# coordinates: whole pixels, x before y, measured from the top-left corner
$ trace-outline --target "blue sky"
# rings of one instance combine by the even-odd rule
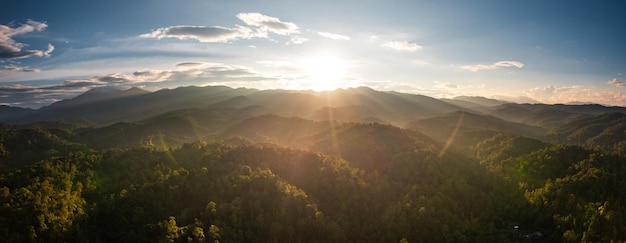
[[[558,103],[587,102],[626,106],[626,27],[626,4],[622,1],[310,1],[215,1],[211,0],[95,1],[53,1],[11,0],[0,3],[0,104],[37,108],[100,86],[139,87],[149,90],[187,86],[223,85],[264,89],[303,89],[324,90],[361,86],[448,98],[462,95],[479,96],[522,102]]]

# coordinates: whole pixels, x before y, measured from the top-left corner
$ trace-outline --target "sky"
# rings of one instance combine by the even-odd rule
[[[86,1],[4,0],[0,2],[0,105],[39,108],[60,100],[74,97],[93,88],[112,86],[122,89],[136,87],[152,91],[183,86],[221,85],[262,89],[299,89],[320,91],[362,86],[441,98],[461,96],[480,96],[523,103],[595,103],[626,107],[626,1],[542,1],[460,1],[372,1],[368,0],[302,1],[132,0]]]

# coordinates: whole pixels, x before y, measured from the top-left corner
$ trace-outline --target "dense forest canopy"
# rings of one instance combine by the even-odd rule
[[[513,104],[473,97],[445,100],[393,92],[381,92],[365,88],[341,90],[323,96],[310,92],[240,90],[221,87],[195,88],[150,93],[135,89],[106,96],[89,94],[16,116],[5,116],[0,127],[0,238],[5,242],[417,242],[617,242],[626,240],[626,165],[626,120],[620,107]],[[158,99],[182,91],[188,92],[184,99],[167,102]],[[117,112],[128,100],[137,101],[124,112]],[[46,121],[32,122],[45,115],[55,118]],[[553,114],[565,115],[566,119],[554,119]]]

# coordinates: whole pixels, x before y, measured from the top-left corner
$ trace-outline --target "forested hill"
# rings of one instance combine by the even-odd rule
[[[616,242],[626,241],[626,178],[626,118],[621,107],[514,104],[477,97],[461,97],[449,100],[360,88],[318,93],[301,91],[234,89],[226,87],[187,87],[154,92],[132,89],[123,91],[98,90],[36,110],[1,107],[0,112],[13,111],[0,126],[0,239],[4,242],[410,242]]]

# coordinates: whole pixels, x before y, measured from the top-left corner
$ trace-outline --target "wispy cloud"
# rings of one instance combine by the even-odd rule
[[[549,86],[535,88],[525,91],[526,96],[534,100],[536,100],[542,103],[547,103],[551,104],[556,103],[571,103],[575,102],[592,103],[611,105],[626,106],[626,93],[619,92],[614,90],[598,90],[591,87],[579,85],[569,86],[560,86],[547,85]]]
[[[60,84],[40,86],[19,85],[0,86],[0,105],[16,106],[30,108],[38,108],[57,101],[74,97],[92,88],[99,87],[106,85],[105,82],[85,80],[67,80]]]
[[[247,27],[241,26],[237,26],[233,28],[228,28],[217,26],[210,27],[204,26],[189,26],[181,25],[179,26],[175,26],[160,28],[147,34],[139,35],[143,38],[154,38],[158,39],[167,38],[175,38],[183,40],[188,39],[194,39],[203,42],[227,42],[239,39],[248,39],[254,37],[262,37],[263,34]]]
[[[151,69],[139,70],[128,73],[113,73],[95,76],[85,79],[64,80],[62,84],[38,86],[11,85],[7,86],[0,86],[0,104],[14,106],[37,108],[64,99],[71,98],[93,88],[106,86],[123,88],[140,87],[152,90],[193,85],[201,86],[210,85],[250,86],[263,86],[259,83],[267,83],[276,82],[277,78],[261,74],[247,67],[217,63],[199,62],[180,62],[170,69]]]
[[[626,87],[626,82],[618,81],[617,78],[614,78],[609,81],[606,83],[612,85],[616,87]]]
[[[286,35],[299,33],[299,28],[296,24],[289,22],[284,22],[277,18],[268,16],[258,13],[240,13],[235,16],[248,25],[253,26],[259,27],[261,30],[266,31],[281,35]]]
[[[291,43],[296,44],[302,44],[307,41],[308,41],[308,39],[304,37],[298,36],[292,36],[291,39]]]
[[[317,31],[318,35],[335,40],[350,40],[350,37],[343,35],[336,34],[325,32],[318,32]]]
[[[177,86],[186,85],[206,85],[213,82],[244,81],[267,80],[268,78],[246,67],[240,66],[229,65],[218,63],[196,62],[185,62],[176,64],[174,68],[166,70],[141,70],[128,74],[115,73],[106,75],[90,77],[89,81],[103,82],[109,85],[124,86],[130,87],[139,85],[144,86],[162,86],[157,83],[167,83],[168,88],[171,85]]]
[[[240,13],[235,16],[249,26],[237,25],[231,28],[219,26],[202,26],[180,25],[160,28],[148,33],[139,36],[143,38],[153,38],[157,39],[168,38],[174,38],[183,40],[192,39],[202,42],[222,43],[234,41],[241,39],[260,38],[268,38],[268,33],[272,33],[280,35],[289,35],[299,33],[299,28],[296,24],[289,22],[284,22],[277,18],[257,13]],[[298,45],[308,40],[302,37],[292,36],[290,42]]]
[[[3,74],[14,72],[22,72],[26,73],[33,72],[40,72],[40,70],[27,67],[23,67],[12,65],[7,65],[2,68],[0,68],[0,75]]]
[[[511,67],[522,68],[526,65],[525,64],[518,61],[500,61],[493,64],[487,65],[482,64],[470,65],[466,65],[461,67],[462,69],[467,70],[474,72],[480,71],[483,70],[493,70],[504,67]]]
[[[0,25],[0,59],[17,59],[35,56],[43,57],[44,56],[49,56],[54,49],[54,45],[48,44],[47,50],[21,50],[28,45],[27,44],[16,42],[13,38],[14,36],[21,35],[36,31],[39,32],[43,31],[48,25],[45,23],[31,20],[27,20],[26,23],[14,28],[6,25]]]
[[[414,52],[419,50],[423,47],[415,43],[411,43],[406,41],[390,41],[383,44],[384,47],[387,47],[395,50],[404,51]]]

